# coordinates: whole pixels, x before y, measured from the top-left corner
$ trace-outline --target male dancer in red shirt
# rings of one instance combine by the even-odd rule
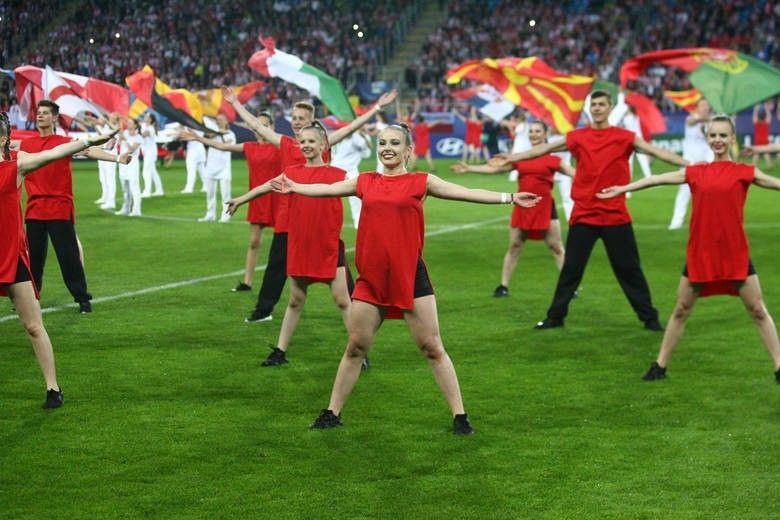
[[[548,310],[546,319],[537,323],[536,330],[563,327],[569,304],[582,278],[592,249],[599,237],[603,240],[612,269],[627,298],[646,329],[656,331],[664,330],[658,319],[658,310],[652,306],[650,291],[640,265],[639,256],[630,216],[625,204],[625,195],[611,199],[600,199],[595,196],[604,188],[628,183],[630,176],[628,160],[633,152],[645,153],[677,166],[685,166],[689,163],[677,154],[651,145],[630,131],[611,125],[607,119],[613,107],[610,95],[606,91],[596,90],[591,95],[590,112],[592,121],[591,126],[574,130],[566,134],[566,139],[538,145],[524,152],[508,155],[497,155],[490,163],[497,166],[505,166],[514,162],[531,159],[554,152],[570,151],[576,159],[577,163],[571,194],[575,204],[570,218],[565,257],[553,300]]]

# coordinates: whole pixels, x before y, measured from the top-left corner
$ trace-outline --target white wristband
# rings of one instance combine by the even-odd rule
[[[506,204],[507,200],[507,194],[505,193],[501,193],[501,204]]]
[[[120,161],[120,155],[117,155],[115,161],[116,159],[116,163],[119,163]]]

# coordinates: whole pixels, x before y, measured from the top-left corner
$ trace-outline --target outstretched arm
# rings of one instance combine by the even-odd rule
[[[93,146],[97,146],[106,142],[110,139],[117,133],[118,129],[110,134],[106,134],[82,139],[62,144],[54,148],[40,152],[32,153],[19,152],[17,159],[17,165],[18,185],[20,185],[23,177],[35,170],[55,161],[72,155]]]
[[[123,155],[114,154],[100,148],[90,147],[82,154],[89,158],[97,160],[127,164],[131,161],[131,156],[127,153],[121,154]]]
[[[427,186],[428,194],[438,198],[488,204],[515,204],[526,208],[535,206],[541,198],[535,194],[523,192],[515,193],[500,193],[487,190],[467,188],[450,182],[445,181],[434,175],[428,175]]]
[[[225,203],[226,205],[226,214],[233,215],[240,206],[263,195],[267,194],[273,191],[272,184],[273,181],[281,178],[281,175],[276,178],[270,180],[265,183],[258,186],[241,196],[231,199]]]
[[[509,167],[511,163],[536,158],[550,153],[566,151],[567,147],[565,138],[551,142],[539,144],[523,152],[511,154],[496,154],[488,162],[488,164],[495,167],[504,168]]]
[[[328,142],[330,146],[333,146],[366,124],[377,112],[381,111],[383,107],[388,105],[396,99],[398,92],[394,89],[390,92],[386,92],[379,98],[374,106],[368,111],[349,123],[346,127],[340,129],[333,132],[328,135]]]
[[[225,86],[220,88],[224,99],[233,106],[237,113],[249,126],[256,134],[262,137],[267,141],[275,146],[280,146],[282,135],[276,132],[271,128],[265,126],[260,123],[259,119],[252,115],[239,101],[233,89]]]
[[[684,184],[686,180],[685,177],[685,170],[680,170],[663,174],[650,176],[626,185],[620,186],[614,186],[602,189],[601,193],[596,193],[596,197],[603,199],[613,198],[624,193],[629,192],[637,191],[654,186],[674,184]]]
[[[754,178],[753,183],[763,188],[776,190],[780,191],[780,178],[774,177],[766,174],[757,168],[756,168],[754,172]]]
[[[295,182],[283,175],[272,179],[273,190],[282,193],[295,193],[311,197],[339,197],[352,196],[356,195],[357,189],[357,177],[332,184],[304,184]]]
[[[688,161],[677,154],[668,150],[652,145],[648,143],[639,137],[636,137],[634,141],[634,149],[639,152],[647,154],[674,165],[683,167],[688,165],[690,161]]]
[[[780,152],[780,143],[775,143],[773,144],[761,145],[745,146],[740,153],[741,156],[749,157],[757,154],[766,153]]]
[[[187,128],[177,132],[177,137],[183,141],[197,141],[202,143],[207,146],[223,151],[238,152],[243,152],[244,148],[243,143],[240,144],[236,143],[232,143],[206,138],[197,134],[189,128]]]
[[[460,174],[465,173],[495,174],[510,171],[511,167],[495,167],[488,164],[468,164],[462,161],[458,161],[455,165],[450,166],[450,170]]]

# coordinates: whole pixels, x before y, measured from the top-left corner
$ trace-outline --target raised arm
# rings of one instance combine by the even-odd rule
[[[271,144],[278,147],[281,143],[282,135],[276,132],[272,129],[261,124],[258,118],[251,114],[239,101],[233,89],[225,86],[220,88],[224,99],[233,106],[239,116],[248,124],[252,131],[263,138]]]
[[[766,174],[757,168],[756,168],[754,172],[754,178],[753,183],[762,188],[771,189],[780,191],[780,178],[774,177]]]
[[[526,151],[512,154],[496,154],[488,162],[489,165],[501,168],[505,168],[511,165],[511,163],[526,160],[533,159],[550,153],[567,151],[566,139],[560,139],[555,141],[546,143],[542,143],[533,147]]]
[[[114,136],[118,130],[116,130],[110,134],[106,134],[82,139],[62,144],[54,148],[40,152],[32,153],[18,152],[17,161],[17,174],[19,178],[19,184],[21,184],[21,179],[33,171],[57,160],[67,157],[91,147],[100,145],[106,142]]]
[[[689,164],[687,160],[675,153],[665,149],[649,144],[640,137],[636,137],[634,141],[634,149],[639,152],[647,154],[674,165],[683,167]]]
[[[683,184],[686,182],[685,175],[685,170],[682,169],[677,171],[658,175],[653,175],[623,186],[614,186],[602,189],[601,193],[596,193],[596,197],[603,199],[613,198],[624,193],[629,192],[637,191],[654,186],[663,185],[670,185]]]
[[[357,177],[332,184],[307,184],[297,183],[283,175],[271,180],[274,191],[281,193],[295,193],[311,197],[321,198],[324,197],[337,197],[354,196],[357,192]]]
[[[780,143],[774,143],[772,144],[747,146],[741,150],[740,155],[749,157],[756,154],[767,153],[780,152]]]
[[[492,174],[507,172],[511,170],[511,167],[497,167],[486,164],[468,164],[462,161],[457,161],[459,162],[451,166],[450,165],[450,170],[457,173],[469,173]]]
[[[333,146],[366,124],[377,112],[381,111],[383,107],[392,103],[397,97],[397,90],[394,89],[390,92],[384,93],[368,111],[349,123],[346,127],[340,129],[333,132],[328,135],[328,142],[330,146]]]
[[[487,204],[515,204],[526,208],[535,206],[541,198],[533,193],[522,192],[518,193],[500,193],[487,190],[467,188],[456,184],[445,181],[434,175],[428,174],[427,189],[428,194],[441,199],[454,200]]]

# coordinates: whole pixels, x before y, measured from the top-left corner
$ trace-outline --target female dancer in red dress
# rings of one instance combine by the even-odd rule
[[[306,298],[308,286],[312,283],[320,282],[327,283],[346,327],[350,303],[346,274],[344,248],[339,236],[343,225],[343,205],[339,198],[315,199],[294,194],[289,196],[289,212],[295,217],[289,219],[287,253],[287,275],[291,280],[289,301],[281,327],[277,344],[273,351],[263,363],[264,366],[276,366],[287,363],[286,352],[300,318]],[[296,182],[308,184],[331,184],[345,180],[345,171],[325,163],[321,157],[327,148],[327,135],[323,127],[316,123],[299,131],[298,144],[306,162],[302,165],[290,165],[284,171],[284,175]],[[227,212],[231,214],[242,204],[271,191],[270,181],[227,203]]]
[[[10,138],[10,127],[7,115],[0,111],[0,230],[0,295],[9,296],[27,333],[46,382],[47,392],[44,408],[57,408],[63,405],[63,393],[57,382],[52,344],[43,323],[37,290],[32,280],[29,254],[26,237],[22,222],[20,191],[25,176],[50,163],[86,149],[107,142],[114,134],[62,144],[54,148],[37,153],[18,152],[13,156],[9,150]]]
[[[504,167],[495,167],[487,164],[477,165],[469,165],[462,161],[450,168],[457,173],[473,172],[487,174],[496,174],[514,170],[518,172],[518,190],[535,193],[541,197],[539,204],[531,210],[525,210],[517,207],[513,210],[509,233],[509,245],[503,260],[501,283],[494,291],[493,297],[508,297],[508,289],[511,278],[526,240],[544,240],[552,254],[557,268],[560,272],[564,258],[564,249],[561,239],[560,225],[552,192],[555,172],[560,172],[573,178],[575,170],[556,155],[549,154],[534,159],[516,162]],[[547,136],[547,125],[542,121],[532,121],[528,128],[529,142],[534,146],[546,142]]]
[[[275,188],[286,193],[296,193],[313,197],[342,197],[356,195],[362,199],[363,207],[356,243],[356,264],[359,272],[348,322],[349,340],[338,369],[328,408],[321,413],[311,428],[324,429],[342,425],[340,413],[361,372],[361,361],[368,351],[384,319],[396,317],[405,319],[416,344],[427,360],[454,416],[454,433],[469,434],[474,432],[465,413],[455,369],[440,339],[435,297],[422,257],[424,226],[422,203],[426,196],[491,204],[508,203],[530,208],[538,202],[538,197],[530,193],[507,194],[462,187],[426,173],[407,172],[406,165],[415,152],[407,125],[391,125],[379,134],[378,151],[385,170],[383,175],[373,172],[361,174],[356,178],[333,184],[299,184],[285,177],[275,182]]]
[[[689,183],[691,189],[693,204],[687,253],[687,262],[679,284],[677,302],[668,323],[657,360],[642,379],[647,380],[664,379],[667,363],[683,332],[686,320],[691,313],[698,298],[714,294],[740,295],[746,309],[757,325],[761,339],[774,364],[776,381],[780,382],[780,342],[773,320],[764,303],[758,279],[749,257],[748,243],[743,227],[743,210],[748,188],[752,183],[763,188],[780,190],[780,179],[766,175],[753,166],[732,162],[729,152],[735,141],[735,125],[728,116],[718,115],[713,118],[707,130],[706,137],[714,155],[713,163],[689,165],[685,170],[649,177],[627,185],[607,188],[597,197],[607,198],[657,185]]]

